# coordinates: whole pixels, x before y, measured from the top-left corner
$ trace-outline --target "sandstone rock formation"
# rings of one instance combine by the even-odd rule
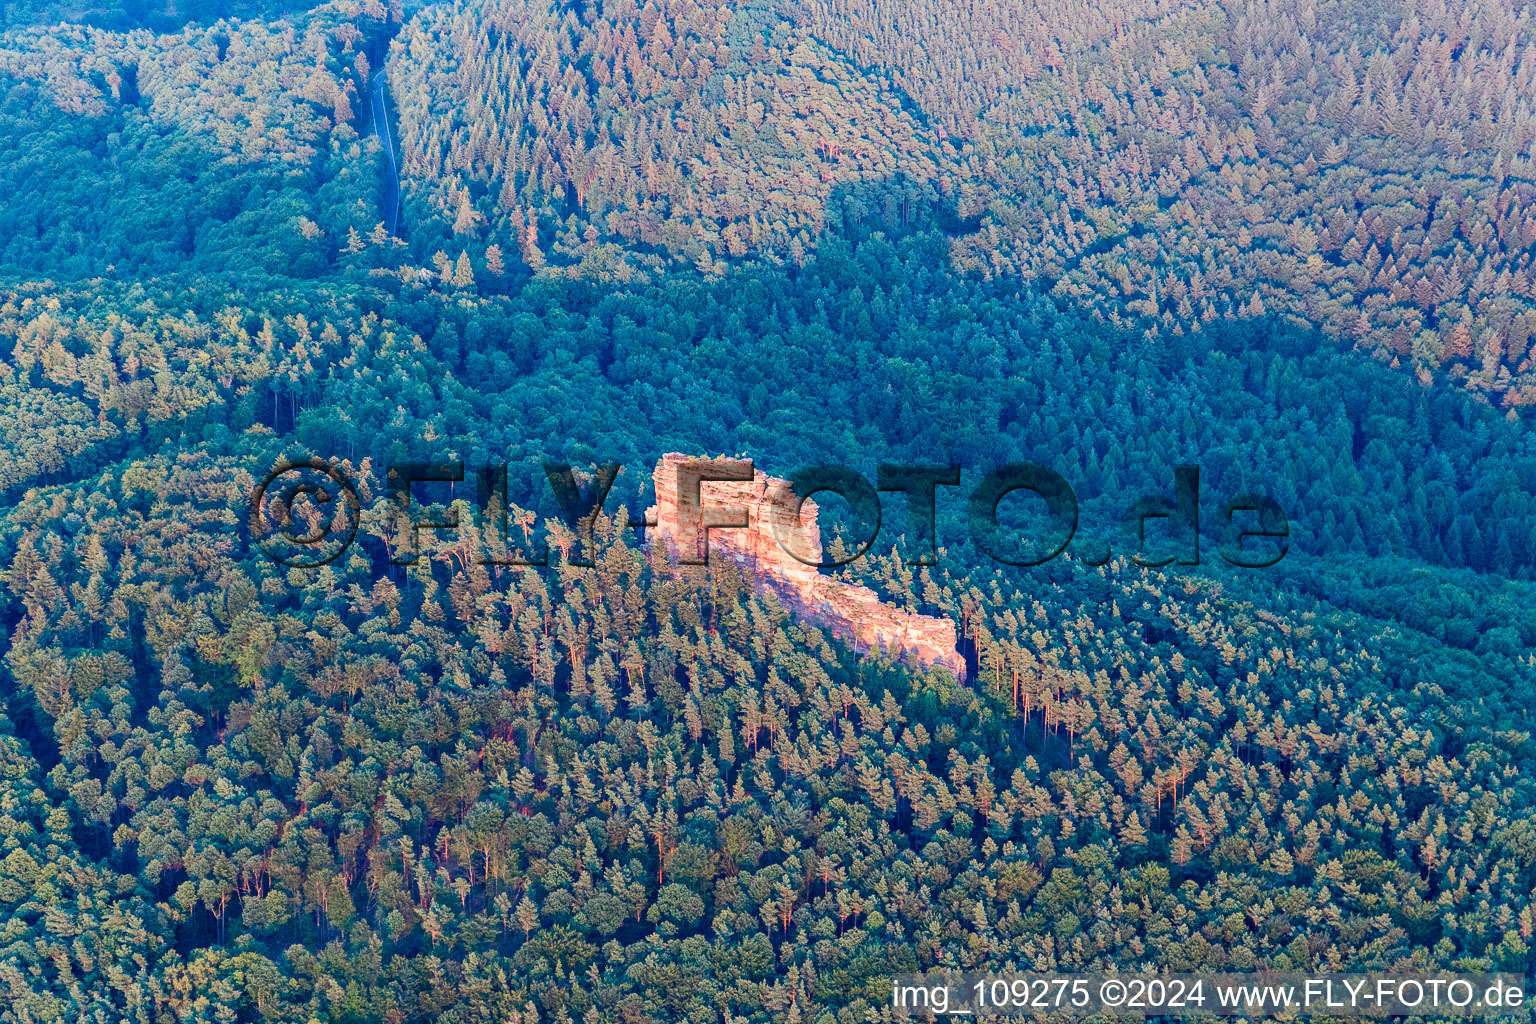
[[[680,564],[704,564],[710,556],[727,556],[741,566],[760,588],[770,589],[796,617],[824,629],[863,652],[879,650],[919,668],[945,667],[961,680],[967,668],[956,648],[956,626],[948,619],[909,613],[881,602],[875,591],[824,576],[815,565],[822,557],[816,502],[808,498],[795,516],[793,496],[786,481],[766,476],[745,460],[697,458],[669,452],[656,466],[653,479],[657,503],[648,513],[652,543],[660,539]]]

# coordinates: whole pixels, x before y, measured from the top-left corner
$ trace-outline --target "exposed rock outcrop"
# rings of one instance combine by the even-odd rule
[[[729,556],[761,587],[772,590],[792,613],[803,620],[824,629],[863,652],[878,650],[920,668],[943,666],[963,680],[967,668],[956,648],[956,626],[948,619],[909,613],[881,602],[874,591],[825,576],[815,567],[822,557],[816,502],[808,498],[795,516],[793,496],[786,481],[769,477],[744,460],[697,458],[670,452],[659,461],[653,476],[657,504],[648,512],[652,541],[661,540],[680,563],[702,564],[710,557]]]

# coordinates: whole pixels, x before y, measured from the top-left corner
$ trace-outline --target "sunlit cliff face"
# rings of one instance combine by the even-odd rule
[[[655,524],[653,537],[664,539],[671,554],[682,562],[703,562],[707,556],[727,556],[747,571],[760,589],[770,590],[802,621],[827,630],[862,652],[882,651],[917,668],[944,667],[963,680],[967,667],[956,649],[956,629],[951,619],[909,613],[881,602],[874,591],[825,576],[815,566],[822,556],[815,501],[806,499],[795,516],[787,482],[753,469],[748,461],[697,458],[669,452],[658,463],[653,476],[657,504],[648,511],[647,520]],[[705,478],[733,472],[750,479],[724,480]]]

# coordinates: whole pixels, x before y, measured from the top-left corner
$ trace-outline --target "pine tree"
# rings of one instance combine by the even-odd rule
[[[474,233],[479,224],[485,218],[474,208],[467,188],[459,191],[459,201],[453,230],[456,235],[469,235]]]
[[[538,243],[538,231],[537,222],[531,217],[523,230],[521,236],[521,250],[524,261],[530,268],[537,270],[544,265],[545,260]]]
[[[529,896],[524,895],[517,907],[515,917],[518,924],[525,932],[525,939],[531,935],[531,931],[539,925],[540,921],[539,909]]]
[[[461,289],[468,288],[474,284],[473,270],[466,250],[462,251],[455,264],[452,281],[454,286]]]

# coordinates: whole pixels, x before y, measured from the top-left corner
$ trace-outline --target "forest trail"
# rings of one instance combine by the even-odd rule
[[[389,173],[381,205],[385,215],[385,225],[391,237],[397,235],[400,200],[400,186],[398,168],[388,116],[387,103],[387,87],[384,73],[382,69],[374,75],[370,92],[375,133],[383,140]]]

